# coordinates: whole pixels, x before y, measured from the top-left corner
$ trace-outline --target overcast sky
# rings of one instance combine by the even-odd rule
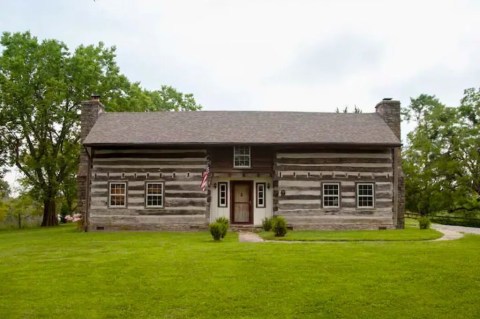
[[[65,42],[71,49],[81,44],[104,42],[108,45],[117,47],[118,61],[122,71],[132,80],[139,81],[148,89],[158,88],[163,84],[169,84],[184,92],[191,92],[206,110],[223,109],[333,111],[338,107],[357,105],[369,112],[382,97],[394,97],[407,104],[410,97],[423,93],[435,94],[448,104],[456,106],[465,88],[479,85],[480,71],[480,1],[301,1],[250,1],[246,0],[230,1],[124,1],[116,0],[2,1],[0,15],[0,31],[29,31],[40,38],[54,38]]]
[[[0,30],[13,32],[29,30],[40,39],[53,38],[63,41],[72,49],[81,44],[93,44],[103,40],[108,46],[117,46],[117,61],[122,71],[131,81],[140,81],[145,88],[154,89],[164,84],[172,85],[183,92],[192,93],[205,110],[267,110],[334,111],[338,107],[358,105],[365,112],[371,112],[378,101],[385,97],[392,97],[407,105],[410,98],[423,93],[435,94],[447,105],[457,105],[465,88],[480,86],[480,1],[407,1],[335,1],[277,0],[159,1],[83,0],[14,1],[0,0]]]

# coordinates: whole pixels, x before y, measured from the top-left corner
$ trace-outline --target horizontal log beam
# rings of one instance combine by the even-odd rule
[[[392,163],[392,159],[387,157],[373,158],[367,157],[369,158],[355,157],[328,157],[326,158],[285,158],[277,159],[276,164],[279,165],[289,165],[296,164],[309,165],[332,164],[339,164],[356,163],[354,164],[363,163],[369,164],[380,163],[385,164]]]
[[[373,152],[369,153],[365,151],[359,152],[353,152],[349,153],[343,152],[344,153],[334,152],[319,152],[311,153],[313,152],[305,153],[286,153],[280,152],[276,154],[276,159],[291,158],[391,158],[391,152],[389,151]]]

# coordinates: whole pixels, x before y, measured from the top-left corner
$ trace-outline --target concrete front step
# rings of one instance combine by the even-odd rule
[[[242,232],[240,231],[249,232],[261,231],[261,226],[247,225],[230,225],[230,230],[233,231]]]

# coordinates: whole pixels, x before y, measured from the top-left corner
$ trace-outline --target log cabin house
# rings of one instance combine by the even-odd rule
[[[400,117],[400,102],[385,98],[376,107],[376,112],[356,114],[332,113],[227,111],[106,113],[97,95],[82,104],[81,117],[81,132],[82,148],[78,176],[79,210],[85,217],[87,230],[179,230],[204,229],[208,223],[222,216],[228,218],[232,225],[250,227],[260,226],[263,218],[282,214],[293,229],[369,229],[402,228],[404,224],[404,186],[401,168]],[[209,172],[205,189],[201,189],[202,175],[208,168]]]

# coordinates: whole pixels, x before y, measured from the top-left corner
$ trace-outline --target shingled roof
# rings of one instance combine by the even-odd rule
[[[198,111],[194,112],[162,112],[130,113],[102,113],[83,143],[91,146],[100,145],[155,145],[178,144],[336,144],[386,145],[391,146],[400,146],[400,141],[381,117],[375,113],[351,114],[335,113],[287,112],[239,111]]]

